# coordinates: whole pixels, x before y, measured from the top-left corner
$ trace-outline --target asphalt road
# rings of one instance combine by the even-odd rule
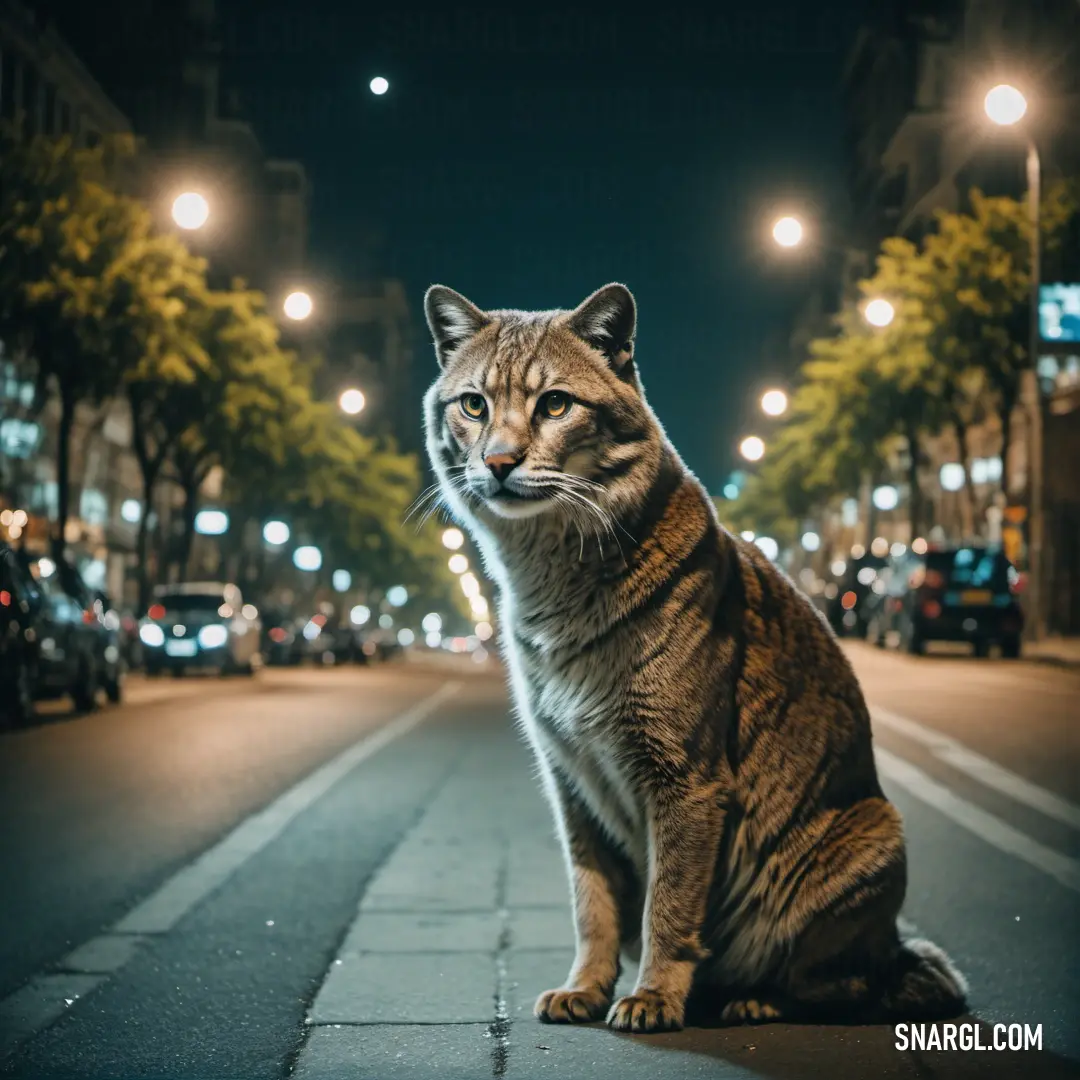
[[[463,827],[454,835],[459,866],[488,866],[480,837],[488,823],[510,833],[546,838],[546,818],[525,759],[513,742],[500,669],[460,660],[340,670],[264,671],[254,680],[131,681],[125,704],[80,717],[54,707],[30,729],[0,736],[0,1075],[106,1077],[260,1077],[508,1075],[654,1076],[872,1076],[1080,1076],[1080,739],[1080,672],[1035,664],[936,656],[913,658],[853,645],[851,652],[873,710],[882,781],[906,818],[910,850],[909,920],[948,949],[972,981],[973,1014],[986,1023],[1041,1025],[1043,1051],[1027,1055],[900,1053],[883,1031],[774,1026],[723,1034],[691,1030],[653,1041],[533,1026],[525,1000],[543,989],[523,967],[521,1008],[478,1028],[428,1012],[422,989],[410,997],[407,975],[390,975],[385,996],[396,1001],[377,1066],[371,1044],[344,1056],[334,1032],[365,1032],[363,1008],[339,1028],[319,1020],[320,1003],[358,914],[400,855],[422,885],[428,867],[408,852],[420,833],[435,844],[457,815],[476,814],[476,851]],[[561,904],[562,884],[546,864],[536,888]],[[479,1072],[469,1056],[480,1045],[485,1056]]]

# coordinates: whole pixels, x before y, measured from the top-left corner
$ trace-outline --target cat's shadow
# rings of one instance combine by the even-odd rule
[[[617,1076],[622,1080],[650,1077],[714,1076],[742,1080],[867,1080],[976,1080],[1063,1080],[1080,1077],[1080,1063],[1049,1051],[1003,1052],[914,1049],[897,1049],[897,1033],[892,1025],[793,1024],[781,1023],[733,1026],[721,1024],[717,1018],[691,1013],[683,1031],[648,1036],[606,1032],[603,1025],[595,1024],[598,1040],[606,1035],[617,1040],[622,1049],[610,1062],[612,1072],[594,1071],[591,1075]],[[950,1023],[979,1025],[981,1045],[993,1046],[993,1025],[969,1014]],[[705,1066],[694,1058],[714,1059],[716,1068]],[[596,1064],[604,1060],[597,1045]],[[665,1055],[679,1059],[665,1062]]]

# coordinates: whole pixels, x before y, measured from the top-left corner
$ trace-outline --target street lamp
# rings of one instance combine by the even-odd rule
[[[869,301],[865,306],[863,311],[864,317],[870,325],[879,328],[884,328],[891,324],[895,316],[895,308],[888,300],[881,298],[876,298]]]
[[[379,76],[372,78],[369,84],[369,88],[372,93],[377,96],[382,96],[389,90],[389,82],[385,77]]]
[[[348,388],[339,396],[339,405],[343,412],[349,415],[357,415],[364,409],[366,402],[365,396],[359,389],[353,388]]]
[[[1028,403],[1030,476],[1029,508],[1030,512],[1029,553],[1030,584],[1027,595],[1032,617],[1028,624],[1036,641],[1043,635],[1043,576],[1042,553],[1044,524],[1043,517],[1044,453],[1042,404],[1037,372],[1040,341],[1039,324],[1039,298],[1041,278],[1041,226],[1040,213],[1041,191],[1041,162],[1038,148],[1030,132],[1025,132],[1027,145],[1026,162],[1027,197],[1030,232],[1030,281],[1028,365],[1023,374],[1022,400]],[[984,99],[984,111],[990,121],[1000,126],[1013,126],[1023,119],[1029,109],[1026,96],[1011,84],[999,84],[988,91]],[[1003,460],[1009,448],[1004,447]]]
[[[984,110],[991,121],[1002,126],[1011,126],[1019,122],[1027,112],[1028,105],[1025,97],[1020,90],[1010,84],[1000,84],[988,91],[984,100]]]
[[[763,457],[765,450],[765,446],[763,440],[756,436],[748,436],[742,440],[739,446],[739,450],[741,454],[747,461],[754,462],[759,460]]]
[[[787,410],[788,402],[787,395],[780,389],[770,389],[763,394],[760,403],[763,412],[767,415],[773,417],[779,417]]]
[[[196,192],[190,191],[178,195],[172,205],[172,216],[175,223],[181,228],[188,230],[198,230],[208,221],[210,210],[208,202],[202,195]]]
[[[464,543],[464,536],[460,529],[453,527],[445,529],[442,535],[442,542],[443,546],[450,550],[455,551],[461,548]]]
[[[271,546],[281,546],[288,542],[291,534],[288,526],[285,522],[278,520],[271,520],[264,525],[263,532],[264,541]]]
[[[801,222],[795,218],[788,215],[777,220],[774,224],[772,234],[774,240],[780,247],[791,248],[797,246],[802,240],[804,231]]]
[[[311,315],[313,308],[313,302],[311,296],[300,289],[289,294],[284,301],[283,309],[286,316],[295,321],[301,321],[306,319]]]

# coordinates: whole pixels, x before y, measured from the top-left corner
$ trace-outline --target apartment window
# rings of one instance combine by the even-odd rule
[[[0,115],[4,120],[13,121],[16,115],[17,63],[15,55],[7,50],[0,50]]]
[[[45,134],[51,136],[57,134],[58,128],[57,107],[57,90],[54,84],[46,83],[44,93],[44,110],[42,122],[42,129]]]

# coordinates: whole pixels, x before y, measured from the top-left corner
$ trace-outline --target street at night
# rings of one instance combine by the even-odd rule
[[[945,1080],[1080,1077],[1080,4],[1075,0],[785,0],[600,5],[429,0],[0,0],[0,1076],[32,1080],[684,1080]]]
[[[897,1049],[892,1027],[698,1027],[646,1039],[615,1035],[602,1026],[542,1026],[531,1014],[536,994],[562,980],[574,949],[567,888],[549,816],[510,714],[500,665],[450,657],[357,669],[262,671],[255,681],[131,679],[126,704],[75,717],[58,705],[27,730],[3,738],[0,924],[19,930],[0,939],[5,1075],[33,1078],[68,1076],[421,1077],[665,1076],[771,1077],[1076,1076],[1075,1008],[1080,976],[1080,760],[1074,725],[1080,672],[1044,664],[881,653],[860,643],[848,647],[875,716],[875,740],[884,786],[904,816],[911,854],[906,920],[947,947],[971,982],[971,1011],[991,1046],[994,1024],[1041,1026],[1042,1051],[966,1053]]]

